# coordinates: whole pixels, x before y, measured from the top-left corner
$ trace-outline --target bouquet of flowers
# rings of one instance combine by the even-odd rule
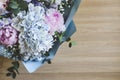
[[[80,1],[81,0],[1,0],[0,3],[0,56],[6,57],[11,59],[15,60],[12,64],[14,65],[8,69],[9,73],[8,72],[7,76],[13,76],[11,77],[15,78],[16,73],[20,73],[18,71],[19,64],[18,61],[21,60],[29,72],[33,72],[45,62],[51,63],[50,59],[51,60],[52,59],[61,43],[62,43],[67,40],[68,42],[70,39],[69,37],[75,32],[75,28],[74,24],[72,20],[73,14],[75,13]],[[34,68],[30,65],[32,65],[35,64]],[[71,42],[70,45],[68,46],[71,46]]]

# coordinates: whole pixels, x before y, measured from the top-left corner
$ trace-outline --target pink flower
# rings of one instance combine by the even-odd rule
[[[61,32],[65,31],[66,28],[65,28],[63,16],[60,12],[55,9],[49,9],[46,14],[45,20],[47,25],[48,24],[50,27],[50,34],[54,35],[55,32],[58,31],[56,32]]]
[[[7,5],[7,2],[9,2],[9,0],[0,0],[0,9],[5,9]]]
[[[0,15],[1,15],[5,14],[7,5],[9,1],[10,0],[0,0]]]
[[[18,33],[13,27],[9,26],[6,26],[0,29],[0,43],[7,46],[11,46],[15,44],[16,44],[16,43],[18,39],[17,37]]]

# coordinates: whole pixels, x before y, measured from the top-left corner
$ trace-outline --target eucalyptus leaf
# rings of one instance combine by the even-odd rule
[[[16,77],[16,73],[14,71],[12,74],[12,78],[15,79]]]
[[[51,0],[51,4],[53,4],[55,1],[56,0]]]
[[[18,6],[17,2],[13,2],[15,3],[12,3],[8,6],[11,7],[13,9],[17,9],[19,5]]]
[[[70,41],[69,45],[70,49],[72,47],[72,43]]]
[[[18,61],[14,61],[13,63],[12,61],[13,66],[8,68],[7,71],[8,69],[8,73],[5,75],[9,77],[10,76],[15,79],[17,74],[19,74],[18,67],[19,69],[19,62]]]
[[[52,63],[51,60],[46,61],[49,63],[47,64],[51,64]]]
[[[0,17],[1,18],[2,18],[1,14]]]
[[[78,44],[74,41],[71,41],[73,47],[74,46]]]
[[[7,73],[6,76],[9,76],[7,77],[11,76],[11,73]]]
[[[12,61],[13,66],[18,69],[19,67],[19,62],[17,61],[13,62]]]
[[[27,10],[28,6],[27,2],[22,0],[18,0],[20,10]]]
[[[17,68],[13,69],[17,72],[18,75],[19,73],[19,72]]]
[[[63,40],[63,35],[60,35],[59,37],[59,41],[62,42]]]
[[[26,1],[22,0],[10,0],[10,1],[7,7],[6,8],[8,11],[16,15],[17,15],[17,13],[21,11],[29,9],[28,8],[28,6],[26,5],[28,5]]]
[[[13,72],[14,71],[14,67],[12,67],[14,66],[10,67],[7,69],[9,72]]]
[[[49,57],[49,53],[47,51],[44,55],[47,57],[48,55]]]
[[[65,40],[68,42],[72,39],[70,37]]]

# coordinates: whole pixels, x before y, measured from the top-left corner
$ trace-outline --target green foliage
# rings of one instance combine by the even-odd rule
[[[12,0],[11,0],[9,6],[9,7],[13,9],[17,9],[19,5],[18,3]]]
[[[72,47],[72,43],[70,41],[69,45],[70,49]]]
[[[75,41],[71,41],[70,43],[69,41],[69,46],[70,48],[75,45],[76,45],[76,42]]]
[[[68,42],[71,41],[71,38],[69,38],[65,40]]]
[[[66,39],[66,42],[69,42],[68,47],[69,45],[69,49],[70,48],[75,45],[76,45],[76,42],[75,41],[71,41],[71,38]]]
[[[46,57],[48,57],[50,55],[49,52],[47,52],[43,55]]]
[[[55,32],[55,36],[57,37],[60,42],[63,42],[64,33]]]
[[[5,75],[9,77],[11,76],[14,80],[15,79],[17,74],[19,74],[19,71],[18,70],[20,65],[18,61],[17,60],[22,60],[22,56],[23,55],[19,54],[19,47],[18,46],[19,44],[18,43],[12,47],[7,47],[8,52],[12,52],[13,54],[11,58],[11,59],[15,59],[17,61],[13,61],[12,64],[12,66],[7,69],[8,73]]]
[[[48,64],[51,64],[52,63],[51,60],[47,60]]]
[[[4,16],[0,15],[0,19],[4,18],[2,17]]]
[[[6,9],[12,13],[16,15],[18,15],[16,14],[20,11],[27,10],[28,9],[27,2],[23,0],[10,0],[10,1]]]
[[[19,43],[17,43],[11,47],[9,46],[6,48],[8,52],[9,54],[9,52],[12,53],[11,59],[20,60],[24,59],[23,58],[23,56],[24,55],[20,54]]]
[[[14,80],[15,79],[17,74],[19,74],[18,67],[19,69],[19,65],[20,66],[18,61],[16,61],[12,62],[12,64],[13,66],[8,68],[7,71],[9,72],[5,75],[9,77],[11,76]]]
[[[19,68],[19,62],[17,61],[13,62],[12,61],[13,66],[17,69]],[[17,73],[19,73],[18,70]]]

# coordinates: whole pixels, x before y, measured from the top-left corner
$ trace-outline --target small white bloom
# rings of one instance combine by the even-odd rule
[[[60,3],[61,5],[61,1],[63,0],[55,0],[55,4],[59,5]]]

